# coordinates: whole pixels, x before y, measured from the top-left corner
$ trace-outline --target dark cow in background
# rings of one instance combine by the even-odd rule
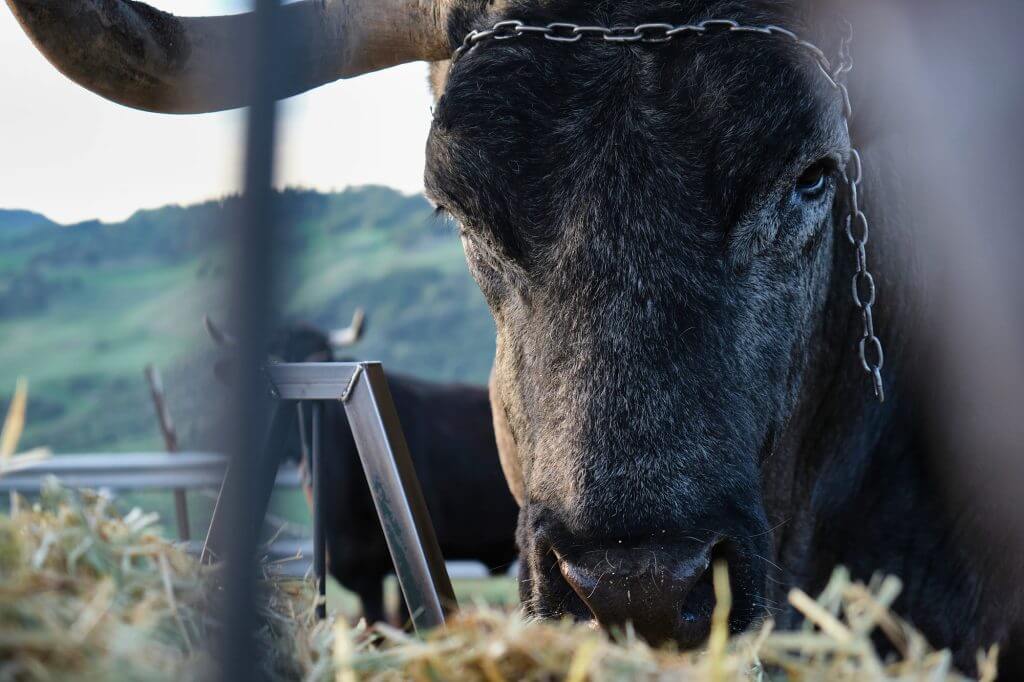
[[[487,387],[426,381],[407,375],[388,372],[388,383],[443,554],[446,559],[481,561],[493,574],[507,569],[516,557],[515,532],[518,509],[502,472],[497,452]],[[324,518],[329,572],[341,585],[357,594],[368,622],[387,620],[382,585],[393,566],[343,406],[336,402],[325,402],[323,417]],[[348,360],[335,357],[336,351],[357,341],[362,331],[363,316],[359,312],[348,329],[329,333],[307,324],[291,324],[275,333],[267,355],[280,362],[324,362]],[[304,461],[297,417],[287,425],[291,432],[280,458]],[[232,338],[206,318],[207,329],[218,344],[233,344]],[[229,380],[229,365],[221,361],[217,366],[217,375]],[[312,442],[307,414],[304,441]],[[311,499],[307,480],[307,499]]]

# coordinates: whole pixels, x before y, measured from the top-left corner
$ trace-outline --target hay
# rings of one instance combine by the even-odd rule
[[[318,622],[313,616],[314,594],[308,583],[264,576],[259,599],[266,626],[257,634],[267,678],[277,680],[391,681],[396,680],[566,680],[570,682],[636,680],[959,680],[947,652],[934,652],[918,634],[888,610],[900,589],[893,577],[861,586],[839,570],[818,601],[796,590],[790,600],[809,620],[801,632],[774,632],[769,621],[756,631],[731,639],[725,635],[727,584],[723,567],[716,568],[719,607],[708,651],[694,655],[651,649],[628,630],[611,636],[578,623],[536,621],[482,606],[467,608],[444,629],[421,638],[386,626],[349,625],[341,620]],[[51,482],[31,509],[14,496],[11,516],[0,516],[0,679],[150,680],[203,678],[212,670],[208,646],[217,639],[218,570],[203,566],[149,529],[157,519],[136,509],[122,516],[107,499],[94,493],[68,491]],[[883,632],[899,653],[892,661],[880,658],[870,640],[873,632]],[[994,650],[981,658],[982,679],[994,679]]]
[[[681,680],[708,681],[793,680],[852,681],[905,680],[951,681],[968,679],[953,671],[949,651],[934,652],[921,636],[887,610],[899,583],[890,578],[866,586],[851,582],[844,571],[838,571],[821,599],[816,602],[797,590],[791,595],[793,604],[808,618],[808,625],[800,632],[774,632],[770,620],[759,629],[727,641],[725,619],[719,615],[706,652],[692,654],[652,649],[628,631],[610,636],[582,625],[525,620],[516,615],[483,608],[470,609],[455,618],[443,632],[432,633],[423,640],[385,626],[351,631],[343,624],[336,625],[335,644],[336,679],[386,682],[401,680],[469,680],[491,682],[502,680],[552,680],[618,682],[638,680]],[[879,656],[869,635],[879,627],[900,643],[900,655],[886,661]],[[995,680],[995,649],[981,657],[982,680]],[[721,571],[715,586],[721,604],[728,583]]]
[[[123,517],[114,512],[108,499],[90,492],[72,493],[50,482],[43,490],[39,502],[30,508],[13,495],[11,516],[0,516],[0,679],[43,679],[73,676],[83,680],[116,679],[152,679],[185,671],[200,635],[198,607],[203,601],[199,565],[148,529],[156,518],[136,510]]]

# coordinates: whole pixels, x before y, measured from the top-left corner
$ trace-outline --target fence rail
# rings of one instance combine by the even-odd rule
[[[4,471],[0,477],[0,492],[31,492],[39,489],[46,476],[55,476],[68,486],[120,491],[133,490],[218,488],[223,480],[227,465],[227,457],[216,453],[192,452],[160,453],[87,454],[71,454],[57,455],[31,463],[21,468]],[[298,466],[290,464],[280,467],[275,485],[288,488],[298,488],[301,482]]]

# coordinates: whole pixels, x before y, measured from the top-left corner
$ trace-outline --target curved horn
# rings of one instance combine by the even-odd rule
[[[203,320],[204,326],[216,345],[223,347],[236,347],[238,344],[234,337],[221,329],[212,319],[209,315],[204,315]]]
[[[248,104],[244,71],[249,66],[255,23],[252,13],[213,17],[177,17],[139,2],[124,0],[5,0],[40,52],[62,73],[85,88],[125,106],[162,113],[202,113],[239,107]],[[448,59],[450,52],[444,29],[447,0],[303,0],[280,8],[284,39],[275,47],[295,69],[283,81],[278,97],[288,97],[330,82],[411,61]]]
[[[351,323],[347,328],[332,331],[329,336],[329,344],[334,348],[340,348],[353,346],[361,339],[364,331],[365,323],[365,311],[360,307],[355,310]]]

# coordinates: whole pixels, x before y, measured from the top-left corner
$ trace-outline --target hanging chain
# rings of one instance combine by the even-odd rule
[[[821,49],[786,29],[775,25],[744,25],[730,19],[711,19],[693,24],[646,23],[633,26],[618,26],[610,27],[559,22],[542,25],[530,25],[518,20],[498,21],[490,29],[470,31],[451,58],[453,64],[480,43],[493,40],[499,41],[527,37],[541,37],[546,40],[562,43],[575,43],[585,38],[612,43],[665,43],[685,37],[714,33],[750,33],[781,37],[790,41],[812,56],[822,73],[841,98],[844,124],[849,138],[852,109],[849,92],[842,77],[854,68],[851,54],[852,26],[848,23],[839,47],[837,63],[834,67]],[[882,344],[874,330],[873,307],[876,301],[876,283],[869,269],[866,247],[869,239],[868,220],[859,203],[859,190],[863,177],[863,167],[860,154],[851,144],[849,162],[842,172],[848,211],[844,220],[846,237],[855,249],[856,265],[852,283],[853,302],[862,315],[863,333],[858,344],[859,359],[864,371],[870,375],[875,397],[882,403],[885,397],[881,372],[885,360]]]
[[[882,403],[885,398],[884,385],[881,373],[885,359],[883,347],[874,329],[873,307],[876,301],[877,289],[875,280],[868,267],[867,246],[870,235],[868,220],[860,206],[859,192],[863,177],[863,162],[858,150],[853,146],[850,125],[852,118],[851,99],[846,85],[841,76],[851,71],[853,64],[850,48],[852,41],[852,26],[847,22],[846,31],[840,44],[838,65],[832,73],[825,72],[829,82],[839,92],[843,106],[843,119],[848,137],[851,141],[850,158],[842,173],[843,184],[847,193],[847,213],[845,217],[845,235],[855,250],[855,271],[851,284],[853,302],[861,313],[863,333],[858,343],[858,355],[862,367],[870,376],[875,397]]]

